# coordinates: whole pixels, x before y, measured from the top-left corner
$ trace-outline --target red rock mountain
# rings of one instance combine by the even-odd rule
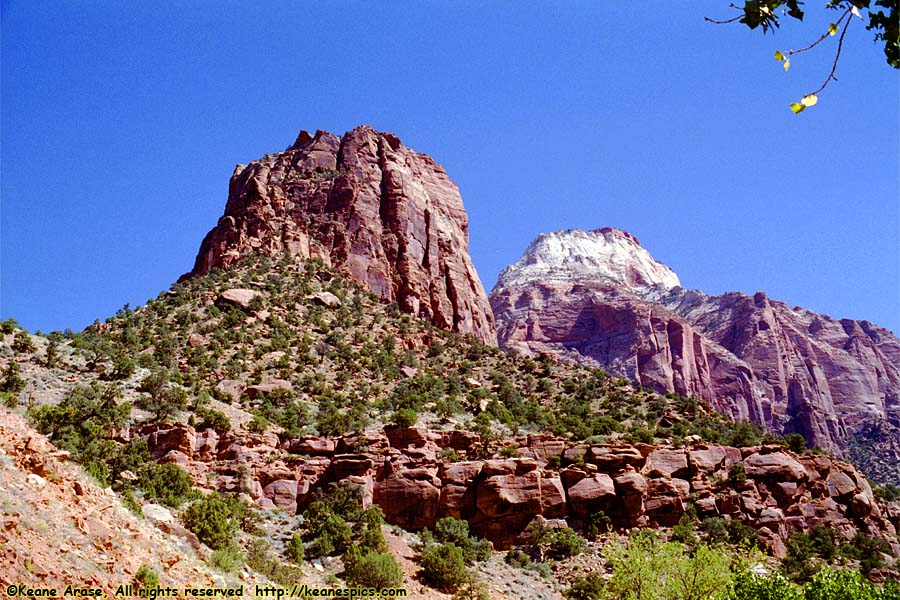
[[[659,391],[698,396],[733,418],[754,421],[777,433],[802,433],[810,443],[845,454],[851,436],[867,423],[884,423],[889,427],[900,426],[900,341],[890,332],[867,321],[839,320],[769,299],[762,291],[751,297],[737,292],[714,297],[682,288],[673,271],[654,260],[630,233],[609,228],[589,232],[572,230],[539,236],[520,259],[502,272],[491,295],[500,345],[532,353],[547,352],[605,368]]]
[[[203,240],[192,273],[199,276],[217,267],[227,267],[249,253],[264,253],[275,256],[286,253],[303,257],[317,257],[338,268],[388,302],[397,302],[404,311],[428,319],[441,328],[472,334],[487,343],[496,344],[492,312],[468,251],[468,220],[457,187],[433,158],[406,148],[396,136],[363,125],[339,137],[319,130],[312,136],[303,130],[293,145],[284,151],[235,168],[224,215]]]

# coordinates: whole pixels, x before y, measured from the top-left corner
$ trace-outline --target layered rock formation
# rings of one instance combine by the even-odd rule
[[[680,287],[678,279],[668,268],[655,261],[630,233],[607,228],[589,232],[570,230],[538,237],[519,261],[502,272],[491,295],[500,345],[531,353],[548,352],[613,371],[655,390],[699,397],[735,419],[754,421],[779,434],[799,432],[811,443],[840,453],[846,450],[851,436],[868,422],[886,422],[900,426],[900,341],[887,330],[866,321],[838,320],[771,300],[763,292],[750,297],[736,292],[714,297]]]
[[[285,253],[319,258],[336,267],[384,299],[398,304],[404,311],[428,319],[441,328],[472,334],[487,343],[496,343],[492,312],[468,252],[468,221],[457,187],[435,161],[404,146],[397,137],[362,125],[340,137],[320,130],[313,136],[304,131],[286,151],[235,167],[224,215],[203,240],[192,273],[199,276],[217,267],[228,267],[247,254],[263,253],[275,256]]]
[[[503,548],[516,541],[535,518],[543,518],[556,527],[584,527],[598,514],[606,515],[612,528],[674,526],[691,502],[701,517],[719,516],[740,520],[753,528],[775,555],[783,556],[789,534],[825,524],[849,540],[858,531],[884,538],[899,552],[896,534],[900,521],[900,503],[884,504],[875,498],[865,478],[850,465],[821,455],[797,456],[775,445],[738,448],[696,443],[689,448],[625,444],[576,445],[543,434],[506,441],[518,449],[521,458],[483,460],[476,457],[483,448],[478,435],[464,431],[437,431],[415,428],[394,428],[334,439],[316,437],[282,440],[272,434],[244,435],[202,430],[178,424],[138,431],[159,460],[178,462],[196,478],[224,491],[244,491],[263,508],[281,508],[292,514],[302,510],[319,490],[341,480],[362,486],[365,504],[380,505],[389,522],[410,529],[432,527],[439,518],[450,516],[467,520],[474,531]],[[445,457],[449,454],[460,458],[454,463]]]

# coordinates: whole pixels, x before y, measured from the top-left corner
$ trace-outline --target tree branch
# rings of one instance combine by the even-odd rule
[[[826,87],[831,80],[838,80],[834,76],[842,49],[842,45],[844,38],[852,19],[848,19],[844,26],[840,36],[836,53],[830,73],[821,86],[809,95],[816,95]]]

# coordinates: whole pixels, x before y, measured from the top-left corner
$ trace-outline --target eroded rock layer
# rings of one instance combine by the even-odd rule
[[[435,161],[404,146],[397,137],[362,125],[341,137],[319,130],[314,136],[303,131],[288,150],[235,168],[224,215],[203,240],[192,273],[199,276],[217,267],[228,267],[247,254],[263,253],[275,256],[287,253],[304,257],[317,257],[336,267],[387,301],[397,302],[404,311],[428,319],[441,328],[472,334],[487,343],[496,344],[492,313],[483,288],[468,253],[468,220],[457,187]]]
[[[796,455],[777,445],[738,448],[697,443],[687,447],[657,446],[625,443],[577,445],[548,435],[534,435],[506,441],[506,446],[517,448],[519,458],[479,460],[484,448],[479,435],[466,431],[392,427],[339,438],[312,437],[280,440],[274,433],[247,435],[201,430],[178,424],[149,427],[132,433],[146,441],[157,460],[177,462],[198,480],[222,491],[244,491],[263,508],[282,508],[290,514],[302,511],[320,489],[332,482],[351,482],[363,487],[365,505],[380,505],[388,521],[409,529],[431,527],[446,515],[466,520],[475,532],[502,548],[518,540],[534,519],[545,519],[551,527],[585,527],[596,514],[606,515],[610,528],[674,526],[692,502],[701,517],[719,516],[745,522],[774,554],[783,558],[790,533],[826,524],[848,540],[860,531],[884,538],[899,552],[896,534],[900,519],[900,504],[878,501],[864,477],[851,465],[823,455]]]

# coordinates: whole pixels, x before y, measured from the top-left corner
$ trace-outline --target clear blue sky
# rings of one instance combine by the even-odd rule
[[[703,16],[730,16],[727,0],[679,2],[283,2],[189,1],[142,3],[113,0],[2,0],[2,219],[0,312],[32,330],[76,329],[155,296],[191,267],[201,240],[222,213],[233,166],[288,147],[300,129],[343,132],[363,122],[396,134],[410,147],[433,156],[459,185],[470,217],[471,253],[488,291],[501,268],[515,260],[537,233],[559,229],[616,226],[633,232],[650,251],[678,273],[684,285],[712,293],[766,290],[771,297],[836,316],[868,319],[900,332],[900,130],[898,77],[858,20],[849,31],[837,76],[816,107],[794,117],[787,105],[818,86],[830,67],[836,40],[795,59],[787,74],[772,57],[775,50],[801,46],[828,26],[823,0],[809,0],[806,23],[789,22],[773,36],[703,22]]]

